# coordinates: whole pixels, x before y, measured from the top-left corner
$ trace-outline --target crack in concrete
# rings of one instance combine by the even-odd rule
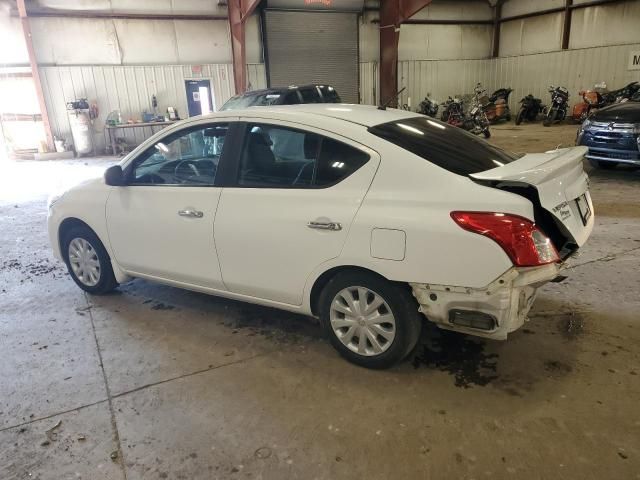
[[[143,385],[114,395],[112,398],[117,398],[149,388],[184,378],[186,378],[216,370],[221,368],[242,363],[280,351],[281,350],[275,350],[267,352],[261,353],[252,356],[207,368],[183,374],[177,376]]]
[[[640,250],[640,247],[636,247],[629,250],[624,251],[613,254],[606,255],[602,257],[582,263],[574,265],[569,266],[566,270],[570,270],[587,265],[594,263],[601,262],[605,261],[606,262],[614,260],[621,256]]]
[[[127,480],[127,476],[122,446],[120,440],[115,411],[113,407],[112,397],[106,374],[104,367],[101,349],[98,341],[92,309],[92,305],[84,292],[84,297],[87,303],[88,308],[87,309],[91,323],[94,338],[99,359],[100,366],[107,395],[107,399],[109,408],[114,439],[117,446],[118,460],[122,470],[124,480]]]
[[[31,419],[27,421],[20,423],[0,428],[0,432],[2,432],[16,428],[24,426],[29,425],[36,422],[53,418],[57,416],[64,415],[68,413],[75,412],[87,408],[101,404],[107,402],[108,399],[103,399],[95,402],[83,405],[66,410],[57,412],[52,414],[41,417]]]

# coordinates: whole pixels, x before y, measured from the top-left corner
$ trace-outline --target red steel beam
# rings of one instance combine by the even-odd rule
[[[390,101],[389,106],[397,106],[397,100],[395,97],[398,88],[397,79],[398,46],[400,30],[400,24],[404,22],[424,7],[431,3],[432,0],[381,0],[380,13],[380,100],[382,104]]]
[[[43,92],[42,85],[39,73],[37,60],[33,46],[31,31],[24,0],[17,0],[17,5],[28,54],[32,77],[36,91],[46,137],[47,146],[50,151],[54,151],[54,145],[52,132]]]
[[[231,33],[231,40],[233,63],[235,93],[238,94],[245,92],[247,83],[246,59],[245,24],[247,17],[253,13],[253,12],[261,0],[228,0],[228,14]]]

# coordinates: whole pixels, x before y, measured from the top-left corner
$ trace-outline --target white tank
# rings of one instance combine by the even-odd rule
[[[69,121],[71,129],[75,151],[78,156],[83,156],[88,154],[93,151],[91,129],[91,124],[89,114],[89,110],[82,109],[68,110]]]

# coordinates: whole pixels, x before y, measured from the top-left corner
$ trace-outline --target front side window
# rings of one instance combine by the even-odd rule
[[[130,184],[137,185],[182,185],[207,186],[213,185],[222,149],[228,128],[228,124],[210,124],[212,125],[193,127],[170,134],[138,157],[135,161],[130,176]]]
[[[312,132],[266,124],[249,124],[247,130],[240,165],[238,185],[249,187],[294,188],[317,188],[330,186],[346,178],[367,162],[369,157],[365,152],[346,144]]]
[[[515,155],[508,153],[469,133],[460,128],[423,116],[410,118],[386,123],[371,127],[367,130],[373,134],[399,146],[450,172],[465,176],[502,166],[517,159]]]

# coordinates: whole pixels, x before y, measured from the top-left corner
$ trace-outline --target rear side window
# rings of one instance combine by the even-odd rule
[[[341,99],[337,92],[333,87],[329,86],[321,86],[320,89],[324,98],[324,103],[341,103]]]
[[[241,186],[259,188],[320,188],[330,186],[346,178],[370,160],[367,154],[353,147],[315,133],[286,127],[266,124],[248,124],[237,183]]]
[[[517,157],[494,146],[460,128],[423,116],[382,124],[368,128],[369,132],[413,153],[436,165],[454,173],[464,176],[492,169],[514,161]]]
[[[302,101],[306,104],[311,103],[321,103],[321,99],[317,89],[314,87],[310,88],[299,89],[299,91],[302,97]]]

